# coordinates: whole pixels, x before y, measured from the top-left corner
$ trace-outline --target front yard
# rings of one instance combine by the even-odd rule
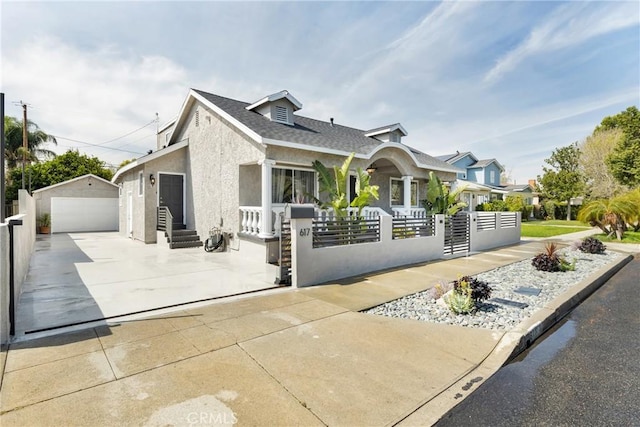
[[[591,229],[590,225],[577,221],[555,220],[548,221],[536,221],[522,222],[521,233],[521,237],[536,237],[543,238],[583,231]]]

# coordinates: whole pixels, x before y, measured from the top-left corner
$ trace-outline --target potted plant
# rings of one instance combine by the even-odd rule
[[[51,219],[49,213],[44,213],[38,218],[39,232],[41,234],[49,234],[50,232]]]

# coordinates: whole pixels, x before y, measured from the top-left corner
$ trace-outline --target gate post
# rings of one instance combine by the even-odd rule
[[[291,286],[297,288],[311,285],[311,279],[312,275],[310,271],[313,260],[313,231],[312,229],[315,212],[314,206],[309,203],[304,205],[288,205],[285,209],[285,218],[290,219],[291,235]]]

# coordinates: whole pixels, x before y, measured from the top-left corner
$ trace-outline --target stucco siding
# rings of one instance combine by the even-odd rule
[[[118,188],[115,186],[102,181],[93,177],[84,177],[84,178],[46,189],[40,191],[34,192],[33,197],[36,204],[36,218],[45,213],[51,214],[51,198],[58,197],[106,198],[118,198]]]
[[[257,165],[260,160],[264,159],[264,148],[239,132],[235,127],[212,111],[196,102],[189,113],[181,138],[189,138],[187,154],[187,227],[196,229],[201,236],[205,236],[211,227],[223,224],[223,229],[235,232],[240,230],[240,165]],[[198,110],[199,122],[197,127],[194,118]]]

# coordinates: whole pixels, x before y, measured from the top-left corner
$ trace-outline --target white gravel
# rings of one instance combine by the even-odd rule
[[[558,252],[569,261],[576,259],[576,271],[558,272],[545,272],[536,270],[531,264],[531,258],[473,276],[488,283],[492,288],[491,298],[499,298],[526,303],[528,307],[522,309],[488,301],[479,304],[473,313],[465,315],[456,315],[447,308],[437,304],[429,290],[407,296],[364,311],[366,313],[447,324],[501,330],[509,330],[534,313],[567,289],[583,280],[597,270],[623,257],[620,253],[607,251],[603,254],[588,254],[566,248]],[[513,291],[519,287],[537,288],[541,290],[539,296],[525,295]]]

